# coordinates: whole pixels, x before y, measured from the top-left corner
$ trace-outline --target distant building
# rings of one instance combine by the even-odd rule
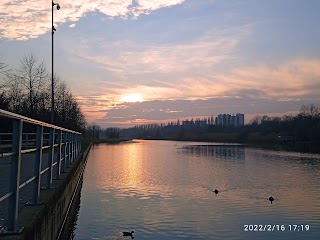
[[[235,117],[235,126],[239,127],[244,126],[244,114],[241,113],[237,113]]]
[[[237,115],[223,114],[219,114],[215,119],[215,124],[219,126],[226,126],[224,127],[232,126],[239,127],[244,126],[244,114],[240,113],[235,114]]]

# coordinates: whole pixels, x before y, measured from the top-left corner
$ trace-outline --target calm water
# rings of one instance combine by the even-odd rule
[[[115,145],[94,145],[89,154],[88,161],[84,176],[80,200],[80,207],[72,235],[72,239],[132,239],[128,237],[122,237],[121,231],[134,231],[135,239],[320,239],[320,155],[315,155],[254,149],[241,146],[216,146],[211,143],[202,143],[159,141],[137,141]],[[274,196],[275,200],[271,205],[268,198]],[[249,225],[259,225],[257,232],[255,227]],[[213,193],[215,189],[219,190],[218,194]],[[244,231],[247,224],[249,231]]]

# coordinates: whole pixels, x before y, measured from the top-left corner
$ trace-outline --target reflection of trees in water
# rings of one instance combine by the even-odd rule
[[[216,159],[225,160],[239,160],[244,161],[245,159],[245,147],[240,145],[218,145],[220,146],[214,145],[194,145],[190,146],[186,146],[183,148],[183,152],[189,155],[194,155],[203,157],[207,157]]]
[[[62,233],[59,239],[60,240],[71,240],[75,239],[75,232],[79,215],[81,198],[81,192],[83,181],[83,176],[82,176],[75,196],[73,202],[69,211],[69,213],[64,226],[63,229]]]

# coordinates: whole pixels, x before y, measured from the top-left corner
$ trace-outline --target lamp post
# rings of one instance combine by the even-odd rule
[[[54,124],[54,31],[56,31],[56,30],[53,24],[53,10],[55,5],[57,6],[57,10],[61,9],[60,8],[60,5],[58,3],[54,3],[52,0],[52,80],[51,85],[52,89],[51,104],[51,124]]]

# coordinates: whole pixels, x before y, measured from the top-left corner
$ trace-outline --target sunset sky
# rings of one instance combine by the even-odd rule
[[[144,123],[167,122],[171,120],[209,116],[224,113],[245,113],[247,122],[254,115],[283,115],[298,112],[303,104],[320,104],[320,0],[133,0],[59,0],[60,10],[54,9],[55,26],[57,30],[54,36],[55,52],[55,71],[66,83],[79,101],[88,122],[97,124],[103,127],[117,126],[122,127]],[[51,73],[51,1],[9,0],[0,0],[0,60],[14,68],[19,66],[20,60],[26,54],[33,53],[44,62]]]

